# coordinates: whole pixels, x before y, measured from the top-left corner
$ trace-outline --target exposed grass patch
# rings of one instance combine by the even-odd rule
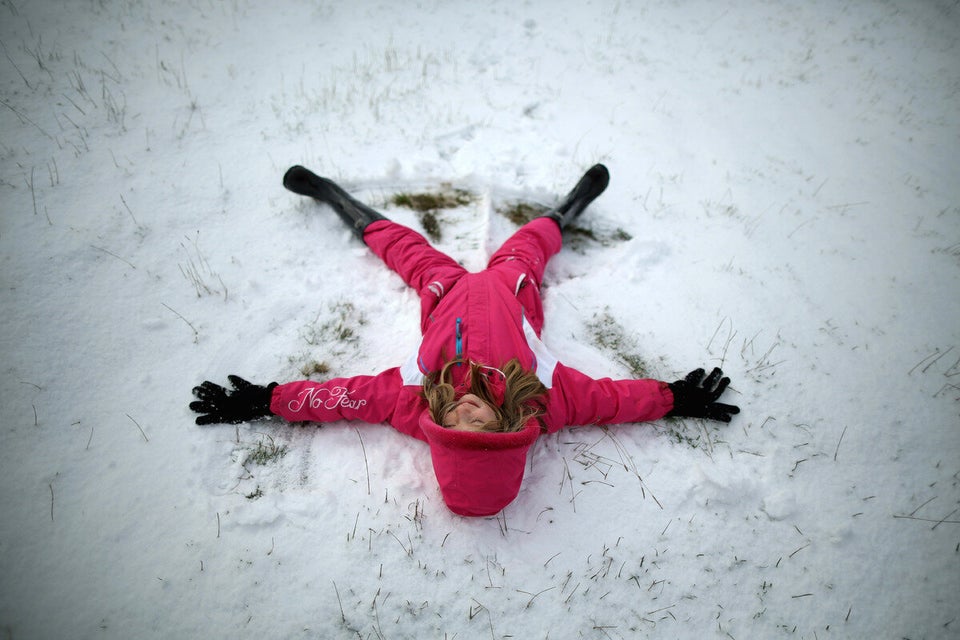
[[[464,189],[450,189],[445,191],[416,193],[403,193],[395,194],[391,200],[392,204],[409,208],[419,212],[427,212],[455,208],[468,205],[475,200],[475,195]]]
[[[439,220],[434,210],[420,212],[418,216],[421,224],[425,232],[430,239],[435,242],[439,242],[442,238],[442,232]]]
[[[533,220],[544,212],[543,207],[524,202],[517,202],[497,209],[497,212],[505,217],[517,226],[521,226]]]
[[[308,347],[296,355],[289,356],[288,360],[292,371],[298,371],[304,378],[315,379],[327,379],[333,371],[338,369],[358,354],[361,348],[360,341],[361,328],[367,324],[366,316],[353,302],[339,300],[330,303],[327,307],[320,310],[312,321],[299,328],[299,337]],[[316,349],[319,349],[323,359],[316,357]]]
[[[587,324],[593,343],[602,350],[628,368],[631,377],[636,379],[645,378],[661,379],[657,372],[663,367],[653,365],[639,354],[639,347],[635,340],[628,333],[627,329],[610,314],[607,309],[598,314]],[[665,418],[662,423],[666,428],[665,435],[676,443],[694,448],[701,448],[711,453],[715,443],[711,431],[702,422],[679,418]]]
[[[651,368],[644,358],[636,352],[637,348],[636,342],[628,335],[624,327],[606,310],[595,316],[587,326],[591,332],[594,344],[610,354],[628,368],[632,377],[637,378],[647,378],[652,377]]]
[[[572,224],[564,230],[564,246],[582,254],[590,245],[595,244],[606,247],[631,240],[633,236],[619,226],[611,231],[597,231]]]
[[[245,466],[251,463],[263,466],[276,461],[284,457],[288,450],[287,446],[278,444],[271,436],[267,435],[266,437],[259,440],[255,448],[248,453],[244,460],[243,465]]]
[[[476,196],[472,192],[462,189],[454,189],[445,184],[444,190],[433,192],[407,193],[407,192],[395,194],[390,200],[393,205],[405,207],[415,211],[428,237],[434,242],[439,242],[442,238],[441,221],[437,214],[442,210],[453,209],[471,204],[476,200]]]
[[[357,329],[367,323],[364,315],[352,302],[338,301],[330,305],[329,310],[332,316],[321,321],[322,312],[318,313],[317,319],[301,328],[300,336],[308,345],[330,347],[337,344],[341,345],[356,342],[358,338]]]
[[[597,243],[597,238],[595,233],[588,229],[570,225],[564,231],[564,247],[582,255],[590,245]]]
[[[582,254],[590,244],[598,244],[602,246],[610,246],[614,244],[631,240],[632,236],[620,227],[608,232],[594,230],[571,223],[564,231],[564,246]],[[544,214],[548,209],[544,206],[528,202],[519,201],[499,207],[495,210],[517,226],[521,226]]]
[[[330,373],[331,369],[330,365],[324,361],[319,362],[312,359],[304,363],[300,368],[300,372],[304,377],[309,378],[312,376],[325,376]]]

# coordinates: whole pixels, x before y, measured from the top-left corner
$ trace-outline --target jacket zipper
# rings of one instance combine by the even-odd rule
[[[456,353],[457,359],[462,359],[462,354],[463,350],[462,343],[462,331],[461,326],[462,322],[462,318],[458,317],[456,319]]]

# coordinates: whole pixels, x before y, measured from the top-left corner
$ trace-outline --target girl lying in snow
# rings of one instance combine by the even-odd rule
[[[717,401],[730,382],[719,369],[693,371],[681,381],[592,379],[558,361],[539,339],[544,320],[540,289],[547,260],[561,249],[561,231],[608,186],[608,169],[598,164],[590,169],[560,205],[521,227],[490,259],[485,271],[470,274],[453,259],[431,247],[424,237],[358,202],[336,184],[296,165],[284,175],[285,188],[329,204],[362,241],[420,295],[422,341],[418,351],[402,365],[375,375],[259,386],[230,375],[231,390],[208,381],[193,389],[197,424],[244,422],[273,414],[290,421],[332,422],[339,420],[360,420],[370,423],[386,422],[402,432],[427,442],[443,498],[451,511],[464,516],[495,515],[518,496],[529,448],[541,433],[552,433],[566,426],[642,422],[672,415],[728,421],[740,408]]]

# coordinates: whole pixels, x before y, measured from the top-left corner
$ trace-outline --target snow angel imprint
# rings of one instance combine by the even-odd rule
[[[728,422],[740,408],[717,401],[730,382],[719,369],[692,371],[685,379],[670,383],[651,379],[593,379],[559,361],[540,340],[544,319],[540,290],[546,263],[562,248],[562,230],[605,190],[610,177],[605,166],[592,166],[560,204],[520,228],[493,254],[483,272],[470,273],[450,257],[433,248],[421,234],[392,221],[358,201],[333,182],[297,165],[288,170],[282,182],[287,189],[329,205],[367,246],[420,295],[422,341],[417,352],[400,365],[379,374],[261,386],[230,375],[231,389],[206,381],[193,389],[197,424],[240,423],[275,414],[288,421],[325,423],[341,420],[387,423],[401,432],[427,442],[444,503],[455,513],[466,516],[493,516],[516,498],[521,486],[528,450],[539,435],[570,426],[645,422],[668,416],[698,417]]]

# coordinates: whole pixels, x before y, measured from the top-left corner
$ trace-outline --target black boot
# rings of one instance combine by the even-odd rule
[[[331,206],[357,237],[363,240],[364,231],[369,224],[378,220],[387,220],[383,215],[351,197],[345,190],[331,180],[318,176],[304,167],[297,165],[288,169],[283,178],[283,186],[293,192],[298,194],[312,197]]]
[[[596,164],[588,170],[574,188],[558,206],[545,213],[540,217],[548,217],[554,219],[559,225],[562,230],[579,215],[597,197],[605,190],[609,182],[609,172],[603,164]]]

